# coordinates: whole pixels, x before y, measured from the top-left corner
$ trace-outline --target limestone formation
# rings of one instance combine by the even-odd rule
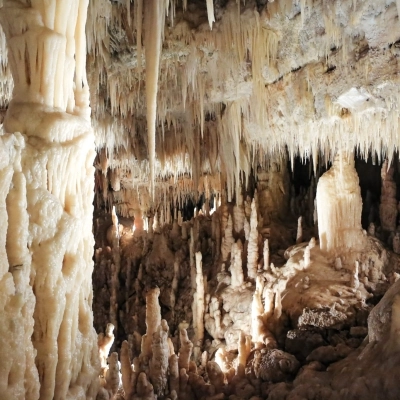
[[[95,0],[4,0],[0,2],[0,272],[0,398],[23,400],[133,400],[398,399],[400,304],[399,156],[399,0],[338,1],[258,0],[145,0],[125,1]]]

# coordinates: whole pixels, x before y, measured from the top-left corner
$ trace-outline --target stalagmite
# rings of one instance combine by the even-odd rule
[[[264,242],[263,256],[264,264],[264,268],[263,266],[264,271],[268,271],[269,270],[270,260],[270,252],[268,239],[267,238]]]
[[[364,241],[361,224],[362,202],[358,176],[354,167],[354,162],[351,157],[340,152],[336,157],[331,169],[324,174],[318,181],[317,194],[318,229],[319,229],[320,246],[322,250],[335,252],[346,249],[358,249],[362,248]]]
[[[152,342],[152,357],[150,361],[150,370],[149,377],[154,389],[155,394],[158,396],[162,396],[167,386],[167,371],[169,363],[168,362],[169,357],[168,334],[169,330],[167,322],[163,319],[157,330],[153,335]]]
[[[106,387],[109,392],[110,393],[112,398],[115,396],[119,388],[121,383],[120,380],[120,373],[118,357],[118,353],[114,352],[109,356],[108,361],[108,365],[109,363],[108,369],[106,373],[105,379],[107,383]]]
[[[158,298],[160,294],[160,289],[157,287],[149,290],[146,296],[146,334],[142,338],[142,351],[141,355],[144,357],[151,357],[152,351],[152,344],[153,336],[157,331],[161,323],[161,311]]]
[[[389,166],[388,160],[384,160],[386,161],[382,164],[381,173],[382,182],[381,193],[381,201],[379,209],[379,214],[382,228],[387,231],[392,232],[396,230],[397,217],[398,209],[397,211],[396,188],[396,184],[393,178],[394,170],[393,166]]]
[[[360,285],[359,278],[359,269],[360,269],[359,265],[359,261],[356,261],[354,266],[354,270],[351,277],[351,281],[350,284],[352,288],[357,289],[358,289],[359,285]]]
[[[193,343],[189,340],[186,329],[181,329],[179,334],[180,338],[180,346],[178,360],[179,369],[180,369],[184,368],[187,372],[189,369],[189,364],[192,352],[193,347]]]
[[[133,395],[135,391],[136,383],[136,375],[134,370],[134,366],[131,363],[129,353],[129,345],[127,341],[123,341],[121,348],[121,366],[122,384],[124,391],[125,396],[125,400],[131,400]]]
[[[178,357],[176,354],[172,354],[169,358],[169,389],[172,394],[172,392],[179,393],[179,374]]]
[[[374,237],[375,235],[375,224],[371,222],[368,227],[368,230],[367,231],[369,235]]]
[[[231,258],[232,258],[230,270],[231,272],[231,283],[232,287],[239,287],[243,284],[244,280],[242,265],[242,254],[243,248],[242,244],[240,240],[232,245]]]
[[[264,308],[262,302],[263,285],[261,280],[258,276],[256,283],[256,289],[253,295],[252,305],[251,310],[251,329],[252,341],[257,344],[261,343],[263,342],[262,335],[262,329],[263,323],[262,319],[264,312]]]
[[[303,236],[302,219],[303,219],[301,215],[298,219],[297,233],[296,236],[296,243],[301,243],[303,240]]]
[[[193,321],[195,334],[195,348],[200,349],[202,345],[204,336],[204,322],[205,300],[205,294],[203,274],[202,263],[202,256],[201,252],[196,252],[195,256],[196,258],[196,290],[195,294],[196,314],[196,319],[197,320]]]
[[[1,363],[9,372],[2,371],[1,397],[9,399],[94,399],[97,393],[99,366],[96,334],[93,328],[92,302],[93,238],[92,234],[94,135],[90,125],[89,91],[85,69],[86,51],[85,26],[88,2],[84,0],[75,2],[37,1],[24,4],[9,0],[0,8],[0,20],[8,45],[8,56],[14,83],[13,98],[9,104],[0,145],[2,154],[0,165],[1,188],[0,207],[3,211],[2,229],[7,235],[0,234],[0,285],[1,289],[0,314],[1,325],[5,327],[14,326],[13,334],[3,333],[0,340],[2,349],[7,352],[7,364]]]
[[[258,253],[258,246],[257,213],[255,201],[254,198],[251,204],[250,227],[250,233],[248,241],[248,249],[247,262],[248,278],[255,279],[257,273]]]
[[[310,247],[308,244],[305,248],[304,253],[304,268],[308,268],[310,266],[311,262],[311,256]]]
[[[239,340],[238,353],[238,364],[243,366],[242,367],[244,368],[246,366],[247,360],[250,354],[251,348],[251,337],[248,335],[246,335],[242,332],[240,332]]]
[[[99,334],[98,339],[98,344],[101,367],[101,368],[105,368],[107,365],[107,359],[115,338],[113,333],[114,329],[114,325],[110,323],[107,325],[105,334],[101,333]]]
[[[149,382],[145,373],[142,371],[139,375],[137,383],[137,389],[136,393],[133,397],[133,400],[156,400],[157,398],[154,393],[153,385]]]
[[[228,260],[228,257],[232,247],[232,245],[234,241],[232,234],[232,227],[233,227],[231,214],[229,214],[228,220],[222,241],[221,250],[222,260],[223,262]]]
[[[113,223],[111,231],[111,242],[112,246],[113,262],[111,266],[112,275],[111,278],[111,288],[110,311],[110,319],[112,324],[114,328],[118,329],[118,318],[117,295],[119,291],[119,276],[121,264],[120,247],[119,243],[120,239],[119,224],[118,218],[114,206],[112,212],[112,219]]]

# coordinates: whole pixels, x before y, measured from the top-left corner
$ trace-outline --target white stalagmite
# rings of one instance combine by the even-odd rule
[[[195,294],[196,310],[196,319],[197,320],[193,321],[195,334],[195,348],[201,348],[203,342],[204,334],[204,323],[205,301],[205,293],[203,273],[202,264],[202,256],[201,252],[196,252],[195,256],[196,258],[196,290]]]
[[[150,169],[150,181],[152,198],[154,199],[155,169],[155,161],[156,155],[155,151],[156,137],[157,107],[157,101],[158,83],[162,42],[162,37],[164,33],[165,13],[165,8],[163,2],[158,0],[150,0],[145,3],[144,12],[144,21],[145,33],[144,37],[146,68],[146,90],[147,120],[148,146]]]
[[[0,230],[0,325],[4,330],[0,335],[0,344],[4,357],[0,367],[1,398],[22,400],[51,399],[95,399],[98,389],[99,359],[97,347],[97,336],[93,328],[92,300],[93,240],[92,230],[94,137],[90,122],[89,92],[85,70],[86,50],[85,25],[88,1],[61,2],[56,0],[27,2],[22,8],[20,1],[6,1],[0,11],[0,21],[6,36],[11,70],[14,81],[14,92],[4,122],[5,135],[0,138],[0,209],[2,223]]]
[[[264,264],[264,270],[267,271],[269,270],[270,252],[269,247],[269,242],[267,238],[264,242],[263,256]]]
[[[110,320],[117,331],[118,328],[118,306],[117,297],[119,290],[119,275],[121,267],[121,263],[120,246],[119,242],[120,240],[119,223],[117,213],[116,215],[115,207],[113,207],[112,212],[112,219],[113,225],[111,231],[111,241],[112,247],[113,263],[111,266],[111,287],[110,310]]]
[[[321,177],[318,182],[316,200],[317,198],[318,225],[320,244],[321,250],[336,252],[340,250],[351,249],[361,249],[364,242],[362,231],[361,223],[362,201],[358,175],[354,167],[354,161],[351,156],[340,153],[335,157],[334,162],[330,170]]]
[[[243,285],[244,279],[242,265],[242,256],[243,246],[240,240],[232,245],[231,258],[232,258],[230,270],[231,270],[231,283],[232,287],[239,287]]]
[[[161,323],[161,310],[158,299],[160,294],[160,289],[157,287],[149,290],[146,296],[146,334],[142,336],[141,356],[146,357],[151,357],[152,351],[152,345],[153,335],[157,330]]]
[[[238,353],[238,365],[242,365],[243,369],[244,367],[245,369],[247,360],[250,354],[251,348],[251,336],[247,335],[245,335],[243,331],[241,331],[239,336]]]
[[[257,273],[258,251],[258,245],[257,212],[254,198],[251,204],[250,229],[250,233],[248,243],[247,268],[248,270],[248,277],[254,279],[256,278]]]
[[[298,219],[297,233],[296,236],[296,243],[301,243],[303,240],[303,236],[302,219],[303,219],[301,215]]]
[[[350,284],[352,288],[357,289],[358,289],[359,285],[360,285],[359,278],[359,270],[360,268],[359,261],[355,261],[354,269],[352,274],[351,276],[351,280]]]
[[[258,277],[256,281],[256,289],[253,295],[252,305],[251,310],[251,327],[252,341],[257,344],[262,342],[263,324],[263,320],[262,320],[264,312],[264,307],[262,303],[262,295],[264,287],[262,280]]]
[[[102,368],[106,368],[107,366],[107,360],[109,353],[110,350],[114,342],[114,338],[115,338],[113,333],[114,329],[114,325],[110,323],[107,324],[107,325],[105,334],[101,333],[98,336],[98,345],[101,367]]]
[[[305,248],[304,253],[304,268],[308,268],[310,266],[311,262],[311,254],[310,247],[308,244]]]

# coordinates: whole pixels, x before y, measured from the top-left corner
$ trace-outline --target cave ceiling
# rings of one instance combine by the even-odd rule
[[[339,149],[352,152],[355,148],[365,158],[371,151],[380,156],[391,156],[398,146],[400,24],[396,2],[389,0],[290,0],[260,1],[213,0],[214,18],[210,14],[205,0],[172,1],[165,1],[162,18],[163,29],[158,82],[155,151],[155,178],[159,190],[184,192],[228,189],[228,197],[232,197],[235,191],[258,166],[266,167],[287,157],[293,160],[296,156],[312,159],[315,165],[321,155],[328,161]],[[150,173],[146,110],[146,8],[149,2],[90,0],[87,28],[87,69],[91,96],[92,118],[98,152],[96,166],[110,182],[114,192],[129,190],[146,193],[150,202],[149,185]],[[5,41],[1,38],[1,109],[6,110],[11,95],[12,83],[7,65]]]

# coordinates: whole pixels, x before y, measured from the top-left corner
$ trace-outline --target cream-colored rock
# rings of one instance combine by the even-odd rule
[[[180,332],[180,345],[179,356],[178,361],[179,369],[180,371],[183,367],[187,372],[189,369],[189,363],[191,356],[193,347],[193,343],[189,340],[186,329],[181,329]]]
[[[232,287],[239,287],[243,284],[244,280],[242,265],[242,254],[243,248],[242,244],[240,240],[232,245],[231,256],[231,265],[230,269],[231,273],[231,283]]]
[[[255,200],[253,199],[251,206],[250,227],[250,232],[248,241],[247,260],[247,265],[248,277],[252,279],[256,279],[257,270],[258,256],[259,258],[258,249],[258,235],[257,224],[258,226],[257,217],[257,213]]]
[[[194,296],[194,306],[196,310],[195,315],[194,325],[195,335],[195,345],[198,349],[199,356],[200,348],[203,342],[204,334],[204,322],[205,300],[205,293],[203,273],[202,264],[202,256],[201,252],[196,252],[195,256],[196,258],[196,290]]]
[[[232,227],[233,227],[232,223],[232,219],[231,215],[229,215],[227,224],[222,241],[221,249],[222,261],[227,261],[228,259],[229,254],[231,250],[234,240],[232,236]]]
[[[161,311],[158,298],[160,294],[160,290],[158,287],[149,290],[146,296],[146,328],[147,326],[146,334],[142,338],[142,344],[141,355],[144,357],[150,358],[152,354],[152,345],[153,335],[158,329],[161,324]]]
[[[6,331],[1,335],[0,344],[8,359],[1,372],[4,380],[1,386],[2,397],[12,399],[94,399],[98,389],[99,359],[93,322],[92,305],[93,238],[92,234],[94,136],[90,123],[89,88],[86,76],[86,48],[85,29],[87,2],[79,1],[72,4],[39,1],[22,5],[17,1],[8,1],[0,10],[0,21],[6,38],[14,87],[3,127],[7,135],[2,134],[0,172],[2,182],[0,200],[3,225],[0,240],[1,323]]]
[[[106,382],[106,387],[110,394],[111,398],[115,396],[121,385],[120,375],[120,371],[118,357],[118,353],[114,352],[108,357],[108,367],[105,378]]]
[[[155,395],[157,396],[161,396],[166,392],[168,378],[167,373],[167,368],[168,370],[170,352],[168,342],[168,333],[169,329],[166,321],[162,320],[156,331],[153,335],[152,346],[152,356],[149,367],[150,367],[149,377],[154,389]]]
[[[114,325],[110,323],[108,323],[106,329],[105,334],[101,333],[98,336],[98,344],[101,368],[105,368],[107,365],[107,361],[111,347],[112,347],[115,338],[113,333],[114,329]]]
[[[320,248],[327,251],[336,252],[348,249],[360,250],[363,246],[365,242],[362,232],[361,223],[362,202],[358,176],[354,167],[354,161],[351,159],[352,155],[347,155],[340,153],[336,157],[331,169],[327,172],[319,179],[317,189],[318,230],[319,229]]]

